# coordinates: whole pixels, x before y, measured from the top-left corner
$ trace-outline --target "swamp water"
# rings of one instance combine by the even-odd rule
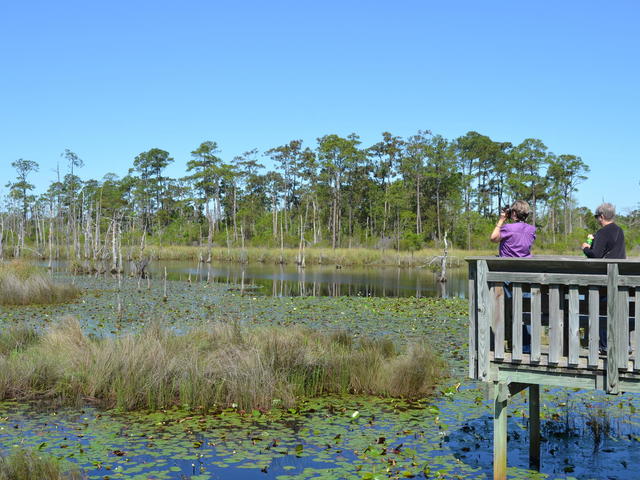
[[[312,296],[415,297],[419,298],[428,297],[465,298],[468,290],[466,262],[461,262],[462,266],[448,269],[447,282],[438,282],[438,273],[428,268],[364,267],[346,267],[338,268],[334,265],[309,265],[301,269],[295,265],[213,263],[209,264],[190,261],[151,261],[146,269],[152,277],[158,279],[163,277],[166,267],[168,279],[182,281],[190,279],[195,282],[207,281],[224,285],[235,290],[250,294],[285,297],[298,296]],[[65,272],[68,267],[67,262],[57,262],[54,268]],[[125,262],[125,273],[129,273],[130,265]]]
[[[189,408],[147,413],[105,411],[89,407],[78,409],[46,407],[8,402],[0,405],[0,444],[3,452],[15,446],[25,446],[80,465],[91,478],[184,479],[265,479],[492,478],[492,409],[477,384],[465,381],[467,304],[464,299],[333,297],[278,297],[242,295],[224,285],[171,281],[168,285],[168,302],[162,302],[162,285],[156,280],[137,291],[137,281],[124,277],[118,290],[118,281],[110,278],[75,277],[73,281],[87,292],[77,302],[65,305],[0,308],[2,326],[25,322],[42,329],[67,313],[78,317],[87,333],[100,336],[124,333],[157,321],[171,328],[182,330],[216,321],[237,321],[249,325],[275,324],[284,325],[302,324],[322,329],[344,329],[355,335],[391,335],[399,344],[426,337],[449,361],[453,374],[432,398],[412,403],[395,400],[357,397],[324,398],[304,402],[291,411],[239,412],[234,409],[205,412]],[[581,391],[555,390],[542,392],[542,474],[528,470],[527,407],[523,394],[510,401],[509,438],[509,478],[639,479],[640,451],[639,398],[630,394],[612,398]]]

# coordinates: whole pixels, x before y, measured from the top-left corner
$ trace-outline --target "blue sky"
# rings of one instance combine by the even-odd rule
[[[579,155],[591,168],[588,181],[579,186],[578,203],[593,208],[603,200],[614,202],[621,211],[640,205],[640,169],[635,141],[640,125],[640,2],[552,1],[403,1],[387,2],[365,1],[234,1],[38,1],[0,2],[0,192],[14,175],[9,163],[21,157],[39,162],[41,171],[32,178],[40,192],[47,186],[65,148],[73,150],[85,161],[82,178],[100,178],[108,172],[124,175],[138,153],[156,147],[169,151],[176,161],[167,174],[181,177],[191,152],[204,140],[217,141],[226,160],[255,147],[262,151],[301,138],[312,148],[320,135],[359,133],[365,146],[378,141],[383,130],[405,137],[425,128],[452,139],[474,129],[496,140],[517,143],[528,137],[539,138],[555,153]]]

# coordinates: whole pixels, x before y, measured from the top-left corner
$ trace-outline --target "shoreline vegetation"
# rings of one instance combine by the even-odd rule
[[[15,260],[7,263],[0,263],[0,305],[20,305],[65,303],[78,297],[80,293],[79,289],[72,285],[57,283],[45,272],[35,266],[23,261]]]
[[[41,334],[28,327],[11,327],[0,333],[0,400],[48,400],[58,404],[79,405],[89,402],[104,407],[126,410],[157,409],[179,406],[207,410],[230,407],[246,410],[257,409],[266,411],[278,407],[289,408],[295,406],[297,399],[334,394],[359,394],[406,398],[421,398],[429,396],[439,382],[449,374],[444,361],[424,339],[400,349],[388,338],[355,337],[343,331],[328,333],[297,326],[242,327],[239,323],[218,323],[183,333],[178,333],[153,324],[138,332],[103,338],[91,338],[85,335],[76,319],[67,317]]]
[[[434,249],[422,249],[415,252],[361,248],[306,248],[302,257],[299,249],[290,248],[228,248],[218,247],[209,249],[204,247],[166,246],[148,246],[144,252],[152,258],[159,260],[192,260],[202,262],[245,263],[280,264],[308,266],[315,265],[356,266],[387,266],[410,267],[427,267],[440,268],[439,260],[443,254],[442,250]],[[449,253],[447,259],[452,266],[462,265],[464,256],[469,254],[462,250],[457,250]]]
[[[32,449],[20,447],[16,447],[11,449],[7,455],[0,455],[0,480],[83,480],[87,478],[77,467],[67,462],[61,462],[50,455],[43,455],[38,453]]]
[[[327,265],[339,268],[357,266],[440,269],[443,255],[443,249],[427,248],[411,252],[388,249],[384,250],[367,248],[306,248],[302,260],[299,249],[289,248],[234,247],[230,248],[220,247],[167,245],[165,246],[147,245],[143,248],[122,246],[122,264],[146,261],[192,261],[202,263],[273,264],[309,266],[316,265]],[[111,254],[103,257],[78,259],[72,251],[67,254],[64,250],[59,250],[60,255],[55,260],[71,260],[80,272],[88,267],[95,267],[95,271],[108,270],[112,264]],[[469,256],[492,255],[496,253],[495,249],[448,249],[446,256],[448,267],[465,266],[464,259]],[[22,256],[28,259],[45,261],[51,259],[44,251],[42,255],[24,250]],[[538,250],[533,254],[580,254],[576,251],[568,252],[564,251]]]

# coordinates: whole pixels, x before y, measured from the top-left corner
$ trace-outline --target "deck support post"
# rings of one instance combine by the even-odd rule
[[[528,388],[529,392],[529,439],[530,443],[529,454],[530,469],[540,470],[540,416],[539,385],[514,382],[507,381],[495,382],[493,390],[494,412],[494,450],[493,454],[494,474],[494,480],[506,480],[507,464],[507,413],[508,401],[510,397]]]
[[[506,480],[507,458],[507,408],[509,393],[508,384],[500,382],[494,384],[494,457],[493,461],[494,465],[494,480]]]
[[[622,343],[626,349],[626,341],[622,342],[620,333],[622,320],[619,316],[619,301],[618,296],[619,270],[617,264],[609,264],[607,272],[607,340],[607,377],[606,392],[610,394],[620,394],[619,379],[619,367],[620,347]]]
[[[529,387],[529,464],[531,469],[539,471],[540,469],[540,404],[539,385],[535,384],[531,384]]]
[[[486,387],[487,401],[493,402],[494,414],[493,462],[494,480],[507,480],[507,410],[510,397],[528,388],[529,418],[529,467],[539,472],[541,465],[540,385],[550,385],[555,387],[603,390],[608,394],[640,391],[640,261],[621,259],[596,259],[592,260],[564,257],[540,257],[533,259],[486,257],[469,258],[469,377],[482,381]],[[531,353],[525,352],[522,327],[529,318],[531,323]],[[588,349],[582,348],[582,327],[588,327]],[[504,285],[509,285],[512,293],[511,302],[504,301]],[[514,322],[509,329],[506,324],[510,305]],[[606,352],[601,351],[605,339],[607,343]],[[634,332],[630,327],[635,319]],[[528,292],[531,302],[526,301]]]

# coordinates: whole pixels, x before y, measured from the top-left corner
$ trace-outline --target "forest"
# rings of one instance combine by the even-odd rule
[[[20,158],[12,162],[16,177],[9,181],[0,220],[0,252],[3,256],[53,258],[102,259],[113,256],[120,245],[177,245],[237,248],[253,247],[272,248],[364,248],[415,251],[425,247],[441,248],[446,239],[453,247],[470,250],[491,248],[487,238],[501,209],[516,199],[528,200],[533,210],[529,220],[539,228],[536,248],[553,253],[575,252],[587,233],[598,229],[591,211],[576,204],[574,195],[589,173],[589,167],[578,155],[552,153],[540,139],[528,138],[517,144],[497,141],[473,131],[452,140],[426,130],[421,130],[406,139],[384,131],[379,142],[366,146],[355,133],[344,137],[333,134],[318,137],[316,145],[308,146],[298,139],[263,152],[253,149],[233,158],[224,158],[221,147],[214,141],[204,141],[192,151],[182,178],[167,177],[166,168],[175,161],[169,152],[155,147],[136,156],[125,176],[109,173],[101,179],[82,179],[83,158],[71,150],[62,151],[54,177],[47,190],[37,195],[29,177],[41,167],[34,161]],[[626,230],[628,250],[640,242],[640,213],[638,209],[618,215],[618,221]]]

